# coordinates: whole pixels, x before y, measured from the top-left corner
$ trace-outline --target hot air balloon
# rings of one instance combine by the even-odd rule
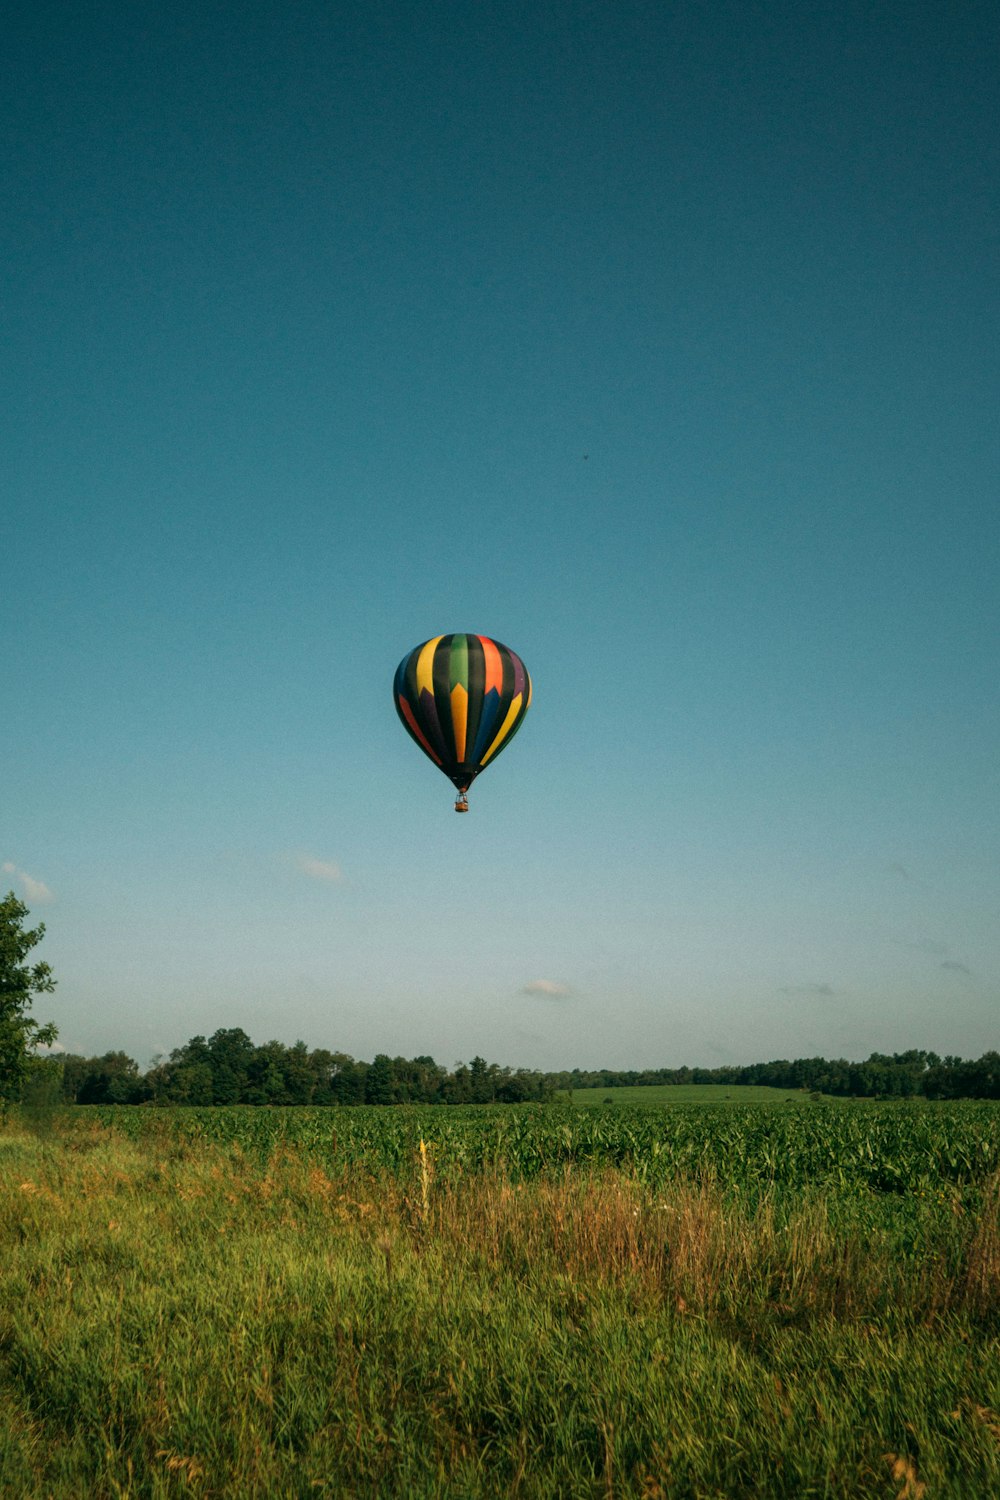
[[[474,778],[508,745],[522,723],[531,699],[531,681],[522,660],[506,646],[488,637],[471,634],[454,634],[437,636],[414,648],[399,664],[394,679],[394,700],[397,712],[409,735],[458,789],[455,811],[468,812],[467,792]]]

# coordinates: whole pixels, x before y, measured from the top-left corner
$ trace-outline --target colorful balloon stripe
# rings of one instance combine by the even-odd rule
[[[430,746],[421,731],[414,718],[410,704],[402,696],[398,700],[398,706],[408,730],[424,750],[427,755],[434,760],[436,764],[441,765],[441,759]]]
[[[482,758],[481,764],[485,765],[493,755],[499,752],[517,720],[522,708],[523,695],[519,692],[512,702],[499,732]]]
[[[500,695],[498,690],[493,688],[484,696],[480,720],[471,758],[475,762],[481,763],[485,751],[492,741],[500,715]]]
[[[501,656],[495,642],[488,638],[478,637],[483,649],[485,673],[484,690],[487,695],[494,690],[498,692],[502,689],[503,673],[503,665]]]
[[[507,647],[487,637],[470,634],[436,636],[418,646],[401,661],[395,675],[394,696],[397,712],[408,734],[460,790],[466,790],[485,765],[508,744],[521,725],[531,699],[531,680],[521,659]]]

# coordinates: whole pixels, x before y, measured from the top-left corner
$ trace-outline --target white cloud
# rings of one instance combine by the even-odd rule
[[[20,869],[10,860],[4,862],[2,869],[4,873],[13,875],[22,887],[24,895],[28,901],[42,903],[54,900],[54,894],[46,884]]]
[[[314,880],[329,883],[337,883],[343,880],[343,873],[340,866],[336,862],[322,860],[301,853],[296,859],[296,866],[301,873]]]
[[[523,988],[522,993],[533,995],[539,995],[551,998],[560,998],[569,996],[572,992],[570,986],[561,982],[543,978],[539,978],[528,982]]]

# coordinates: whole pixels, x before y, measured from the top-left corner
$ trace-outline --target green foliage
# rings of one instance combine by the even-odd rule
[[[967,1499],[1000,1494],[1000,1195],[981,1178],[958,1191],[872,1193],[858,1176],[763,1192],[682,1176],[653,1185],[633,1168],[589,1167],[575,1148],[590,1112],[361,1109],[335,1114],[318,1110],[115,1111],[134,1139],[101,1125],[102,1111],[68,1111],[51,1137],[0,1134],[0,1220],[5,1296],[0,1312],[0,1493],[24,1500],[76,1500],[80,1496],[415,1496],[415,1500],[563,1496],[644,1500]],[[915,1159],[926,1144],[919,1121],[937,1120],[931,1144],[996,1134],[995,1106],[811,1108],[804,1119],[862,1123],[873,1151],[898,1141]],[[468,1158],[490,1162],[489,1139],[520,1120],[537,1146],[567,1146],[528,1181],[511,1182],[499,1167],[447,1172],[452,1130],[464,1135]],[[642,1113],[643,1119],[712,1128],[710,1108]],[[398,1121],[439,1128],[422,1153]],[[749,1178],[768,1172],[759,1134]],[[848,1156],[862,1143],[850,1125],[839,1141]],[[735,1110],[727,1146],[736,1160],[739,1120]],[[785,1111],[755,1110],[758,1122],[784,1120]],[[315,1127],[310,1144],[290,1131]]]
[[[140,1076],[138,1065],[123,1052],[110,1052],[94,1058],[64,1056],[63,1093],[66,1103],[145,1103],[191,1105],[338,1105],[494,1102],[513,1103],[544,1099],[549,1092],[543,1075],[538,1072],[503,1068],[475,1057],[470,1068],[459,1064],[451,1075],[428,1055],[410,1059],[379,1054],[371,1064],[322,1048],[310,1050],[302,1040],[288,1046],[274,1039],[256,1047],[242,1028],[220,1029],[210,1037],[195,1036]]]
[[[980,1184],[1000,1169],[1000,1111],[989,1102],[929,1103],[817,1104],[805,1101],[782,1106],[682,1105],[660,1110],[638,1107],[570,1111],[557,1106],[359,1108],[332,1114],[322,1109],[176,1109],[168,1112],[109,1108],[71,1112],[76,1129],[84,1133],[98,1122],[134,1139],[164,1139],[198,1149],[236,1144],[263,1160],[278,1148],[306,1151],[334,1167],[355,1166],[390,1176],[412,1160],[421,1139],[432,1144],[439,1173],[449,1176],[499,1171],[515,1182],[573,1169],[620,1168],[653,1188],[681,1177],[757,1191],[823,1185],[854,1192],[912,1196]]]
[[[43,923],[34,929],[25,929],[24,922],[29,909],[10,891],[0,902],[0,1107],[20,1098],[31,1064],[32,1048],[55,1041],[57,1030],[52,1023],[41,1025],[28,1015],[34,995],[54,990],[55,984],[49,965],[43,961],[32,965],[25,962],[30,952],[42,939],[45,929]]]
[[[729,1098],[742,1103],[804,1097],[903,1098],[1000,1098],[1000,1055],[990,1052],[976,1062],[919,1051],[871,1056],[864,1064],[815,1058],[706,1069],[652,1069],[641,1072],[581,1071],[551,1073],[502,1067],[476,1055],[470,1064],[457,1063],[451,1073],[426,1055],[410,1059],[380,1053],[371,1063],[297,1041],[290,1047],[275,1039],[256,1046],[241,1027],[217,1030],[211,1037],[195,1036],[140,1075],[138,1065],[121,1052],[109,1052],[98,1058],[65,1058],[63,1093],[66,1102],[219,1105],[509,1104],[563,1099],[567,1106],[630,1102],[647,1104]]]
[[[73,1054],[64,1054],[61,1060],[63,1097],[66,1102],[91,1103],[141,1103],[148,1095],[136,1062],[122,1051],[111,1051],[98,1058],[87,1059]]]
[[[713,1068],[649,1068],[642,1070],[575,1070],[550,1075],[555,1088],[566,1090],[675,1086],[764,1087],[774,1089],[814,1092],[837,1097],[904,1098],[924,1094],[929,1097],[1000,1097],[1000,1060],[995,1053],[987,1055],[996,1065],[985,1070],[956,1058],[941,1059],[934,1052],[913,1049],[889,1055],[874,1053],[863,1062],[816,1057],[745,1064],[728,1064]],[[951,1087],[960,1069],[961,1087]],[[979,1087],[983,1077],[987,1079],[986,1089]]]

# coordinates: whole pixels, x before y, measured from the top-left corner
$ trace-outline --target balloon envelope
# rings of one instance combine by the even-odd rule
[[[452,634],[435,637],[416,647],[399,663],[394,680],[394,700],[398,716],[413,740],[461,792],[509,744],[522,723],[531,699],[531,681],[521,658],[501,643],[481,635]]]

